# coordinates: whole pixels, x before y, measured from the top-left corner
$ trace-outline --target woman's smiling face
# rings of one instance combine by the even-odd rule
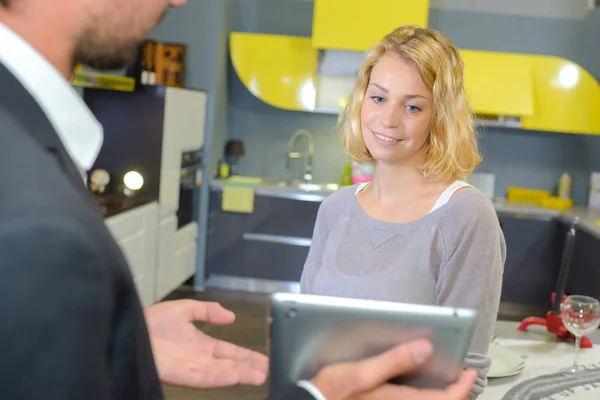
[[[433,106],[432,96],[416,68],[410,65],[394,52],[386,52],[380,59],[371,71],[370,79],[361,108],[361,129],[364,142],[375,162],[396,165],[417,165],[423,161],[426,143],[429,135]]]

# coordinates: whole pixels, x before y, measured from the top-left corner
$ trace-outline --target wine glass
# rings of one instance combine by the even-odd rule
[[[586,334],[592,332],[600,326],[600,302],[596,299],[591,297],[578,295],[571,295],[565,299],[561,306],[561,312],[562,320],[567,330],[573,334],[576,338],[575,355],[573,365],[565,371],[574,373],[582,369],[578,364],[578,358],[581,342],[581,337]]]

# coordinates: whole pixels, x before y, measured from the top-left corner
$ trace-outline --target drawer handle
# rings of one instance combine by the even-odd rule
[[[243,240],[254,241],[283,244],[299,246],[310,247],[312,239],[300,237],[277,235],[266,234],[248,233],[243,233]]]

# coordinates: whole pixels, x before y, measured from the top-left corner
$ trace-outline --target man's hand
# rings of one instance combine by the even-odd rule
[[[433,348],[428,341],[420,340],[398,346],[384,353],[358,362],[338,364],[326,367],[319,372],[312,382],[328,400],[423,400],[463,400],[467,398],[473,386],[476,375],[476,371],[465,371],[457,382],[444,390],[434,390],[420,389],[387,383],[389,379],[417,370],[432,356]]]
[[[144,312],[160,380],[167,384],[196,388],[206,389],[238,385],[260,385],[264,383],[268,374],[268,360],[265,355],[212,338],[196,328],[193,322],[198,321],[221,325],[232,324],[236,316],[216,303],[190,300],[179,300],[159,303],[149,307]]]

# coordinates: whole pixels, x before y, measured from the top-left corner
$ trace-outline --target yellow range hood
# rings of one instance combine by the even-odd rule
[[[369,46],[399,25],[411,23],[423,26],[427,24],[428,1],[377,0],[378,10],[387,10],[378,14],[363,0],[315,0],[313,27],[313,37],[301,37],[232,32],[229,44],[233,66],[240,79],[252,94],[266,103],[283,110],[338,114],[352,89],[357,71]],[[460,49],[465,65],[465,85],[474,112],[478,114],[480,124],[503,126],[532,130],[588,134],[600,134],[600,86],[594,77],[580,66],[568,60],[553,56],[505,53]]]

